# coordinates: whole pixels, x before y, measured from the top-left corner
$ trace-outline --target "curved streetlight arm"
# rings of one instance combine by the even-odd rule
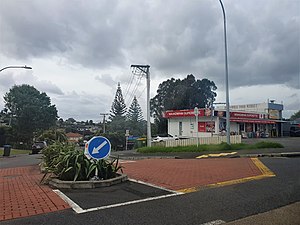
[[[226,89],[226,130],[227,144],[230,144],[230,114],[229,95],[229,91],[228,66],[227,49],[227,44],[226,19],[225,11],[224,6],[221,0],[219,0],[222,9],[224,22],[224,36],[225,54],[225,67]]]
[[[1,72],[6,69],[13,68],[18,68],[27,69],[31,69],[33,68],[28,66],[24,65],[26,66],[8,66],[1,69],[0,68],[0,72]]]

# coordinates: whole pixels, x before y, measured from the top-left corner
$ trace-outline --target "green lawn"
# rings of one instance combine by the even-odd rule
[[[169,147],[147,147],[139,148],[137,151],[141,153],[147,153],[168,152],[193,152],[214,151],[229,151],[233,150],[252,149],[273,148],[283,148],[284,146],[279,143],[269,142],[259,142],[253,145],[241,143],[239,144],[234,144],[228,145],[227,143],[223,143],[216,145],[199,145],[199,147],[195,146],[189,146]]]
[[[31,153],[31,150],[26,150],[12,149],[10,153],[10,155],[14,155],[27,154]],[[1,149],[0,150],[0,156],[2,156],[4,152],[3,148]]]

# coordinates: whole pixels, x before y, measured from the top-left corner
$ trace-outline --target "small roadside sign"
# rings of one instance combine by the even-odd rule
[[[85,153],[86,157],[90,159],[91,158],[98,160],[101,159],[108,157],[110,154],[111,149],[111,145],[110,141],[106,138],[101,136],[97,136],[95,137],[94,137],[87,142],[85,146]]]

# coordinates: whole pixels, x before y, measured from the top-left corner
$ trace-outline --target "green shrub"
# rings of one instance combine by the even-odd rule
[[[99,179],[109,179],[115,177],[120,169],[122,172],[122,168],[119,164],[119,159],[110,160],[112,161],[102,159],[102,160],[87,159],[82,149],[79,149],[72,145],[64,143],[56,143],[47,147],[47,148],[42,151],[43,155],[43,160],[45,167],[47,173],[52,173],[56,175],[59,179],[64,180],[71,181],[88,180],[95,176],[97,167]]]
[[[259,142],[254,145],[256,148],[283,148],[284,146],[282,144],[273,142]]]
[[[231,150],[232,149],[232,145],[227,144],[229,143],[223,142],[219,145],[219,150]]]
[[[210,145],[206,144],[197,146],[189,146],[167,147],[156,146],[152,147],[146,147],[138,148],[137,151],[141,153],[159,153],[178,152],[193,152],[214,151],[230,151],[234,150],[251,149],[272,148],[283,148],[282,144],[271,142],[259,142],[253,145],[242,143],[228,145],[227,143],[223,142],[220,144],[212,144]]]

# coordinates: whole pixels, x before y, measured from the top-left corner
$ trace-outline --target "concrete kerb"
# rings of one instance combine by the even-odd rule
[[[240,155],[240,157],[251,157],[249,158],[256,157],[298,157],[300,156],[300,152],[287,152],[283,153],[271,153],[255,154],[250,154]]]
[[[50,185],[59,189],[90,189],[95,188],[106,187],[121,183],[122,182],[124,182],[128,180],[128,176],[125,174],[119,174],[117,177],[105,180],[93,181],[63,181],[56,178],[51,178],[49,181],[49,185]]]
[[[118,174],[117,172],[117,177],[105,180],[93,181],[64,181],[54,177],[50,177],[48,178],[46,183],[51,186],[53,187],[65,189],[90,189],[110,186],[124,182],[128,180],[128,176],[125,174]],[[42,173],[46,173],[46,170],[43,163],[40,163],[39,165]]]

